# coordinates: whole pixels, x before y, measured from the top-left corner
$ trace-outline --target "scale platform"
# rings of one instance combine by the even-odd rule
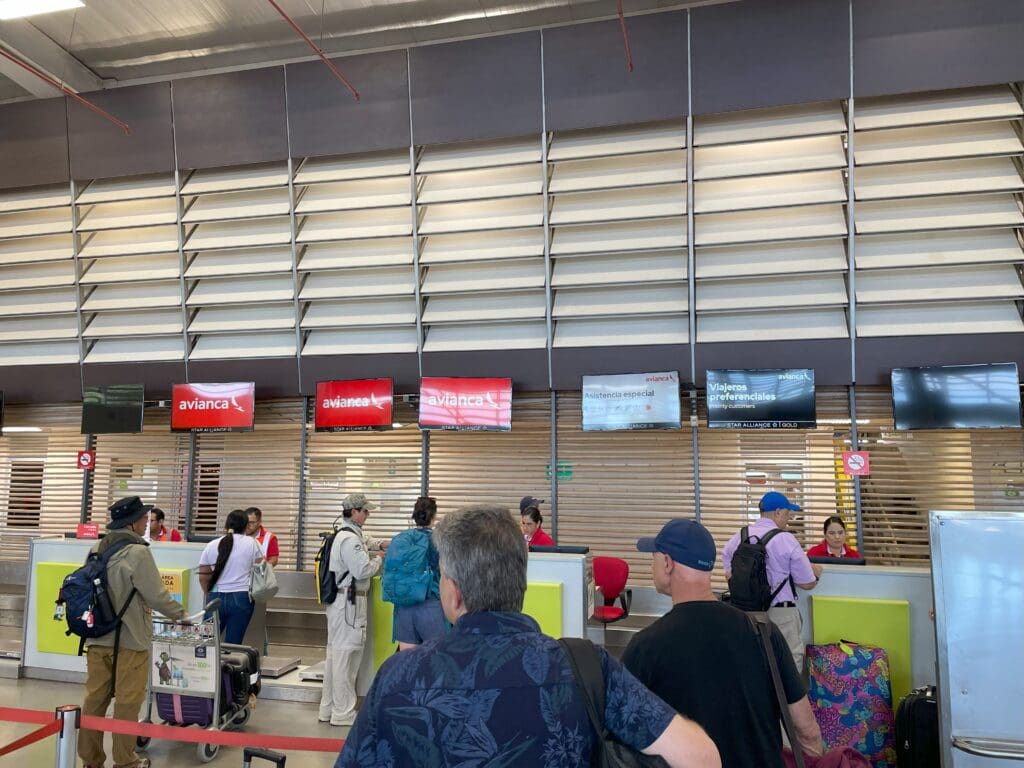
[[[322,661],[309,666],[300,672],[299,675],[300,680],[305,681],[311,681],[322,682],[324,677],[325,665],[326,661]]]
[[[298,668],[301,662],[300,657],[284,657],[264,656],[261,661],[261,675],[266,678],[278,678]]]

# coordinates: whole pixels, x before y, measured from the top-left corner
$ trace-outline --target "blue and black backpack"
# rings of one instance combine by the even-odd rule
[[[415,605],[423,602],[430,594],[435,578],[435,572],[431,562],[432,539],[429,529],[414,528],[404,531],[393,538],[385,553],[382,581],[382,599],[400,607]]]

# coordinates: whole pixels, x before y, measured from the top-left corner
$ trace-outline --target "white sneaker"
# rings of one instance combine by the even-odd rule
[[[330,725],[342,727],[343,726],[349,727],[353,725],[356,718],[356,712],[353,711],[347,715],[339,718],[331,716],[329,720]]]
[[[318,721],[322,723],[326,723],[330,721],[331,717],[331,713],[330,709],[320,709],[318,713]]]

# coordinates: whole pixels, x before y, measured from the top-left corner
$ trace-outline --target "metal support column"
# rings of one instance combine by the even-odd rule
[[[856,538],[857,551],[863,553],[863,536],[862,525],[863,519],[862,510],[861,477],[856,475],[853,479],[854,487]],[[856,390],[854,385],[849,385],[848,390],[848,400],[851,425],[851,450],[859,450],[859,439],[857,423]]]
[[[308,469],[307,453],[308,445],[308,425],[311,408],[311,399],[308,395],[303,400],[303,415],[301,427],[298,502],[297,517],[296,570],[300,571],[304,570],[304,535],[305,528]]]
[[[195,433],[189,433],[189,440],[188,465],[185,505],[185,520],[184,527],[186,540],[190,540],[193,533],[196,475],[196,466],[197,438]]]
[[[86,523],[88,519],[94,485],[94,474],[95,466],[83,471],[83,475],[81,499],[80,514],[80,523]],[[91,434],[86,435],[84,450],[88,451],[95,450],[95,436]]]
[[[421,430],[421,472],[420,495],[425,496],[429,494],[429,431]]]
[[[558,528],[558,463],[557,440],[557,393],[553,390],[549,392],[550,398],[550,509],[550,534],[557,544]]]

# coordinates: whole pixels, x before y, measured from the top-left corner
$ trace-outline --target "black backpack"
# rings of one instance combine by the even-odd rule
[[[773,529],[762,537],[749,535],[748,527],[744,526],[740,534],[740,542],[731,561],[731,574],[728,582],[731,604],[744,611],[767,611],[787,581],[783,581],[776,590],[771,590],[767,574],[767,545],[776,534],[782,533],[781,529]]]
[[[64,578],[56,602],[57,607],[55,617],[63,615],[68,626],[67,634],[80,636],[78,654],[83,655],[85,640],[102,637],[114,631],[114,654],[111,678],[111,695],[113,695],[122,619],[137,591],[134,586],[119,610],[114,607],[109,591],[107,570],[110,559],[127,546],[139,543],[130,539],[124,539],[114,543],[102,552],[90,552],[83,565]]]
[[[336,528],[330,531],[320,533],[322,541],[320,548],[315,558],[315,562],[317,582],[317,593],[318,601],[322,604],[333,604],[338,596],[338,577],[330,568],[330,555],[332,547],[341,530]],[[339,579],[344,580],[348,575],[347,570]]]

